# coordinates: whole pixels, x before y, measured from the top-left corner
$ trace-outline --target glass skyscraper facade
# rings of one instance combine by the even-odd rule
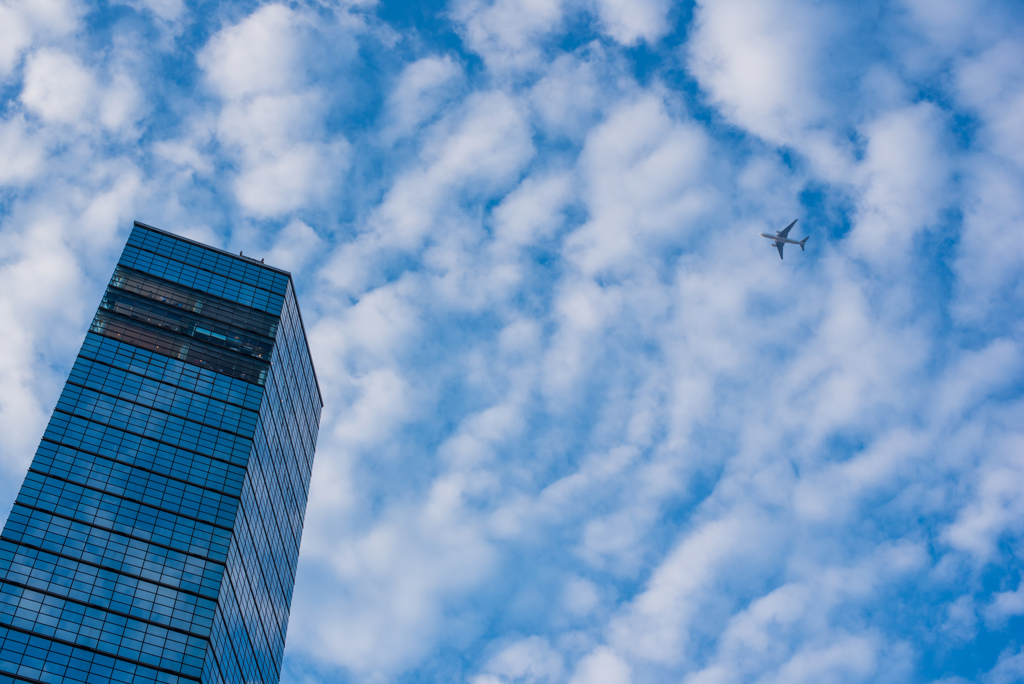
[[[0,682],[272,683],[279,681],[290,605],[322,403],[289,273],[136,223],[82,346],[0,538]]]

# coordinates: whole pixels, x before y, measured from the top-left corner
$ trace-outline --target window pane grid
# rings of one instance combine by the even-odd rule
[[[3,539],[42,551],[50,552],[195,593],[202,596],[215,598],[220,589],[224,568],[222,563],[147,541],[16,504],[3,531]]]
[[[121,533],[222,562],[226,556],[230,533],[223,529],[182,516],[42,475],[29,471],[15,502],[102,528]]]
[[[92,360],[162,382],[254,411],[258,411],[263,395],[262,387],[165,356],[160,355],[140,347],[125,343],[90,332],[86,334],[86,339],[79,353],[80,357]]]
[[[184,448],[210,456],[220,453],[232,454],[236,459],[248,452],[251,436],[192,421],[122,399],[68,383],[58,400],[55,410],[67,415],[77,417],[138,434],[152,439],[179,445]]]
[[[144,251],[130,245],[125,248],[119,261],[121,265],[143,271],[160,278],[188,287],[203,291],[218,297],[273,314],[280,311],[283,304],[283,295],[258,288],[252,285],[232,279],[220,274],[198,268],[149,251]]]
[[[258,418],[258,413],[217,399],[137,374],[110,367],[104,364],[80,357],[75,361],[67,382],[130,402],[215,428],[251,437]]]
[[[136,224],[126,244],[161,254],[193,266],[222,274],[283,295],[289,282],[289,277],[280,271],[274,270],[233,255],[229,255],[173,236],[148,229]]]
[[[321,403],[290,276],[242,259],[136,224],[65,386],[0,539],[0,623],[13,626],[0,636],[0,684],[8,677],[29,677],[31,681],[142,681],[277,682],[280,673]]]
[[[170,468],[174,464],[162,461],[173,457],[178,464],[188,463],[190,456],[195,463],[210,464],[197,466],[212,470],[220,467],[219,463],[230,464],[237,468],[244,468],[249,456],[246,443],[221,444],[201,442],[192,449],[183,449],[177,444],[142,435],[137,432],[107,425],[92,420],[55,411],[44,433],[43,439],[109,456],[115,453],[123,460],[138,459],[140,463],[153,463],[154,471],[160,466]]]
[[[8,577],[3,581],[12,585],[108,611],[124,616],[204,637],[209,635],[216,603],[125,575],[58,558],[55,562],[38,559],[26,559],[23,554],[15,557],[8,569]],[[36,564],[31,566],[24,564],[34,560]]]
[[[133,500],[150,503],[157,507],[214,524],[230,527],[233,522],[239,499],[130,466],[68,448],[61,448],[52,453],[47,449],[38,452],[30,467],[31,471],[43,474]]]
[[[201,674],[202,660],[198,653],[205,655],[205,639],[88,606],[2,582],[0,586],[0,620],[4,626],[29,631],[42,636],[93,649],[100,652],[136,661],[148,666],[164,668],[197,678]]]
[[[203,457],[188,451],[179,450],[148,440],[156,448],[140,453],[140,450],[122,452],[105,448],[102,442],[96,452],[50,441],[44,439],[40,444],[33,462],[34,469],[40,472],[48,472],[73,481],[78,481],[70,473],[82,473],[95,467],[96,462],[107,468],[130,466],[143,471],[185,484],[200,487],[218,496],[225,495],[237,498],[245,472],[241,468]]]
[[[0,627],[0,671],[35,681],[76,683],[113,682],[147,684],[183,684],[200,681],[196,678],[187,677],[99,653],[94,650],[75,646],[13,629]]]

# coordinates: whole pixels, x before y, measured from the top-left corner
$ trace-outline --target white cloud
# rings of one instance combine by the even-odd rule
[[[24,86],[20,97],[27,109],[47,122],[68,124],[80,121],[95,104],[97,89],[94,74],[75,57],[60,51],[46,49],[35,52],[26,61]]]
[[[540,176],[529,176],[513,191],[508,194],[493,212],[494,232],[496,240],[504,250],[513,246],[528,245],[538,240],[548,238],[562,225],[564,218],[562,211],[572,196],[572,177],[566,173],[553,173]]]
[[[991,151],[1012,160],[1020,167],[1024,167],[1024,134],[1016,124],[1024,113],[1024,50],[1018,41],[1006,40],[999,42],[976,57],[962,60],[955,73],[958,94],[965,104],[977,111],[985,125],[984,139]]]
[[[313,228],[301,220],[295,219],[279,232],[270,251],[265,258],[266,262],[280,268],[294,272],[299,272],[312,259],[321,253],[325,247],[325,243]]]
[[[477,53],[497,72],[535,68],[539,65],[542,59],[544,41],[551,35],[559,31],[563,16],[562,0],[458,0],[453,7],[452,17],[461,25],[463,35],[470,49]]]
[[[960,322],[977,325],[991,320],[992,310],[1001,311],[1006,305],[1015,306],[1024,296],[1020,274],[1024,261],[1024,242],[1011,227],[1024,222],[1024,199],[1018,191],[1024,174],[987,155],[968,162],[965,181],[969,199],[965,202],[963,223],[954,267],[957,277],[956,284],[958,299],[953,310]]]
[[[530,99],[544,130],[555,135],[563,135],[575,140],[582,139],[601,114],[601,110],[615,98],[619,89],[629,89],[632,84],[625,75],[617,72],[616,65],[609,63],[608,54],[596,43],[577,53],[558,55],[546,68],[542,76],[531,88]]]
[[[553,683],[561,681],[564,667],[562,656],[543,638],[534,636],[512,643],[490,659],[484,669],[485,673],[470,679],[471,684],[538,684]]]
[[[962,642],[972,641],[977,635],[977,627],[978,619],[973,597],[969,595],[965,595],[946,605],[946,619],[939,628],[953,639]]]
[[[725,519],[710,521],[684,536],[663,562],[657,567],[646,587],[609,626],[612,642],[617,648],[643,659],[659,663],[672,664],[686,661],[690,655],[689,630],[706,603],[716,601],[715,596],[720,587],[716,585],[724,564],[748,563],[764,553],[771,542],[770,530],[761,521],[737,511]]]
[[[859,508],[863,496],[868,493],[875,495],[889,484],[901,481],[908,473],[916,470],[917,463],[928,455],[932,445],[920,436],[898,430],[891,434],[879,436],[869,448],[844,462],[823,467],[820,472],[805,474],[793,492],[793,503],[796,514],[806,519],[817,521],[855,519],[862,512]]]
[[[492,406],[463,420],[456,434],[438,446],[438,455],[442,458],[455,470],[471,470],[483,463],[494,458],[494,447],[517,436],[524,429],[523,421],[517,406],[513,402]]]
[[[131,136],[138,120],[142,115],[143,95],[136,81],[124,72],[115,73],[109,80],[98,77],[94,69],[84,65],[78,57],[58,50],[45,48],[30,54],[26,60],[24,83],[20,99],[26,110],[41,119],[43,124],[58,124],[71,125],[79,134],[88,134],[95,123],[109,131]]]
[[[410,134],[419,126],[437,114],[456,92],[462,81],[462,70],[448,55],[440,57],[433,56],[420,59],[404,68],[387,100],[389,122],[385,127],[384,139],[389,140]]]
[[[949,197],[951,165],[942,140],[945,128],[941,113],[932,105],[925,103],[890,112],[866,126],[867,150],[865,159],[857,173],[862,175],[863,192],[855,228],[850,238],[851,247],[856,253],[876,262],[903,263],[916,235],[937,223]]]
[[[55,400],[61,379],[54,370],[39,362],[39,358],[59,352],[63,367],[77,346],[89,307],[83,296],[83,274],[75,254],[68,243],[64,218],[51,210],[39,214],[6,235],[0,245],[0,277],[6,285],[0,292],[0,314],[5,323],[0,361],[0,428],[5,436],[2,462],[10,482],[19,482],[38,442],[50,410],[46,404]],[[54,330],[62,330],[63,336],[53,337]]]
[[[0,80],[5,79],[16,67],[24,51],[38,41],[45,41],[65,36],[76,29],[84,8],[73,0],[8,0],[0,5]]]
[[[816,125],[828,114],[830,107],[819,91],[822,75],[819,67],[822,47],[835,30],[833,17],[822,6],[799,0],[773,0],[766,2],[751,0],[727,0],[723,2],[700,3],[695,12],[695,29],[688,47],[690,69],[728,119],[774,143],[787,143],[809,126]]]
[[[594,582],[578,577],[572,577],[566,582],[563,599],[566,610],[572,615],[581,617],[586,616],[593,612],[600,602],[599,590]]]
[[[312,336],[319,355],[320,363],[324,364],[332,375],[345,372],[346,355],[358,354],[368,360],[360,359],[359,368],[367,368],[395,363],[397,354],[409,343],[409,337],[417,332],[419,320],[413,293],[420,285],[412,276],[394,283],[380,287],[366,293],[351,307],[340,307],[332,311],[330,316],[325,316],[313,328]]]
[[[199,65],[204,69],[212,86],[226,99],[239,99],[248,95],[254,95],[292,92],[304,78],[295,28],[302,21],[295,11],[281,4],[269,4],[259,9],[236,25],[227,27],[213,37],[198,58]]]
[[[99,120],[107,129],[116,131],[130,126],[135,123],[139,116],[143,103],[144,96],[137,83],[131,78],[125,74],[117,74],[113,78],[109,87],[103,92],[102,99],[99,105]]]
[[[194,174],[209,175],[213,170],[213,159],[201,149],[209,145],[213,133],[210,126],[198,126],[196,130],[189,136],[177,139],[165,140],[154,143],[153,148],[153,153],[155,157],[182,168],[190,175]]]
[[[590,280],[575,279],[560,283],[554,298],[552,315],[559,327],[551,342],[544,351],[544,372],[542,382],[545,395],[549,398],[550,409],[556,410],[567,405],[566,401],[575,394],[580,379],[593,363],[598,352],[594,342],[614,319],[623,304],[621,292],[611,288],[603,289]]]
[[[670,3],[665,0],[597,0],[598,15],[607,34],[623,45],[634,45],[640,41],[655,42],[669,30],[667,19]]]
[[[1009,339],[996,339],[983,349],[963,352],[955,362],[950,364],[943,377],[937,384],[939,389],[934,398],[937,421],[950,421],[967,414],[979,404],[1014,382],[1014,378],[1019,377],[1022,369],[1022,356],[1020,346]]]
[[[945,529],[943,537],[952,546],[971,555],[974,561],[979,563],[990,562],[997,552],[997,545],[1005,535],[1017,536],[1024,532],[1024,470],[1024,436],[1018,435],[1008,435],[989,447],[992,453],[982,462],[973,474],[974,482],[970,483],[973,495],[971,501],[959,511],[954,522]]]
[[[615,272],[623,263],[634,269],[639,254],[652,244],[664,244],[678,240],[715,201],[715,193],[707,182],[714,171],[708,157],[709,143],[703,131],[690,123],[673,121],[659,98],[648,96],[638,101],[618,106],[603,123],[592,130],[580,158],[581,171],[586,187],[583,193],[591,219],[566,239],[566,252],[582,272],[591,275],[609,269]]]
[[[1019,586],[1017,590],[994,593],[993,601],[984,609],[983,614],[986,622],[990,628],[999,629],[1005,626],[1009,618],[1024,614],[1024,588]]]
[[[600,647],[581,660],[568,684],[632,684],[631,670],[628,664],[619,657],[612,649],[605,647]]]
[[[322,93],[308,83],[300,47],[303,40],[313,38],[304,17],[295,10],[272,4],[263,7],[233,26],[229,26],[213,37],[197,58],[211,86],[226,101],[217,122],[217,137],[238,155],[239,171],[233,182],[236,199],[246,212],[257,217],[274,217],[325,199],[348,166],[350,146],[344,138],[326,139],[323,126],[324,108]]]
[[[175,22],[181,19],[184,14],[186,9],[184,0],[114,0],[123,3],[139,11],[148,11],[164,22]]]
[[[115,241],[119,232],[123,231],[133,218],[136,202],[143,193],[143,181],[137,169],[129,168],[118,168],[119,173],[111,181],[109,188],[96,188],[92,193],[77,220],[76,226],[92,245],[94,249],[100,245],[107,245]]]
[[[1024,260],[1024,242],[1009,226],[1018,224],[1024,216],[1024,202],[1017,190],[1024,175],[1024,139],[1016,123],[1024,111],[1024,70],[1021,66],[1022,51],[1015,40],[1002,40],[976,55],[960,60],[955,72],[957,97],[978,117],[981,125],[977,136],[981,150],[965,163],[965,191],[963,226],[955,265],[960,298],[955,312],[962,321],[976,323],[986,320],[986,313],[993,305],[1001,307],[1020,300],[1022,294],[1019,273]]]
[[[970,43],[992,37],[993,32],[979,20],[980,15],[1000,10],[985,2],[971,2],[963,0],[902,0],[900,4],[905,6],[915,26],[930,40],[946,51],[954,49],[969,41]]]
[[[1000,654],[998,661],[992,670],[982,675],[981,680],[986,684],[1011,684],[1024,678],[1024,651],[1018,650],[1015,654],[1013,648],[1008,648]]]
[[[903,681],[912,665],[912,654],[900,644],[887,644],[874,629],[851,631],[848,625],[857,623],[847,619],[846,612],[863,600],[871,601],[876,587],[918,570],[925,562],[926,556],[922,549],[907,544],[878,549],[874,555],[851,567],[799,566],[808,559],[801,553],[799,561],[789,563],[788,571],[802,572],[801,580],[782,585],[759,597],[734,614],[718,635],[714,656],[684,680],[688,684],[703,684],[743,680],[757,677],[760,681],[784,683],[794,681]]]
[[[0,185],[16,185],[26,183],[35,178],[42,169],[46,151],[43,142],[33,135],[33,129],[27,123],[24,116],[17,116],[0,122],[0,156],[7,161],[0,167]]]
[[[375,236],[385,245],[414,250],[429,233],[445,231],[447,226],[438,223],[450,210],[450,204],[461,199],[492,194],[511,184],[520,170],[531,158],[534,151],[524,119],[513,101],[499,91],[472,95],[461,110],[445,118],[430,130],[420,157],[421,164],[398,177],[369,221]]]
[[[463,203],[493,191],[487,185],[498,180],[489,174],[497,172],[511,185],[512,175],[505,176],[502,167],[523,151],[514,138],[508,148],[500,149],[500,138],[480,139],[477,131],[463,130],[446,140],[454,147],[446,152],[442,163],[411,169],[396,182],[368,221],[368,230],[355,240],[337,248],[321,274],[331,288],[354,296],[381,283],[386,262],[395,253],[422,254],[422,265],[431,273],[428,278],[418,281],[435,299],[449,306],[469,310],[478,310],[497,303],[520,279],[521,271],[517,262],[517,246],[496,242],[489,245],[490,260],[478,260],[478,250],[486,236],[481,226],[463,211]],[[480,149],[480,156],[470,154],[462,160],[454,159],[468,150],[456,148],[466,142],[471,145],[497,143],[494,150]],[[480,174],[463,176],[462,161],[469,166],[480,164]],[[475,139],[465,140],[463,134]]]
[[[777,681],[797,684],[827,681],[875,681],[877,666],[876,646],[873,639],[851,636],[836,643],[820,649],[808,648],[798,653],[780,669]]]
[[[235,194],[240,205],[253,215],[259,217],[277,216],[302,207],[312,200],[321,200],[339,180],[341,172],[348,166],[349,146],[342,140],[326,148],[316,144],[305,144],[297,143],[283,148],[253,150],[253,146],[248,146],[249,155],[244,161],[242,170],[233,183]]]
[[[443,608],[445,597],[465,593],[485,579],[495,564],[494,551],[482,536],[473,514],[464,507],[465,483],[459,476],[434,480],[424,501],[399,505],[363,534],[349,535],[342,544],[335,543],[329,555],[330,570],[330,591],[298,594],[292,638],[324,662],[383,677],[414,664],[430,651],[444,622]]]

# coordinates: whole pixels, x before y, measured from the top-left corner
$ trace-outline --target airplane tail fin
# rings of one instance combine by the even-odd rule
[[[809,238],[809,236],[807,236],[799,243],[802,251],[805,251],[804,248],[806,242]]]

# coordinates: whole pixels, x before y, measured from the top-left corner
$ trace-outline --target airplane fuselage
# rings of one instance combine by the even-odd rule
[[[781,237],[781,236],[763,233],[759,233],[760,236],[773,240],[777,243],[783,243],[794,244],[801,245],[800,241],[790,239]]]

